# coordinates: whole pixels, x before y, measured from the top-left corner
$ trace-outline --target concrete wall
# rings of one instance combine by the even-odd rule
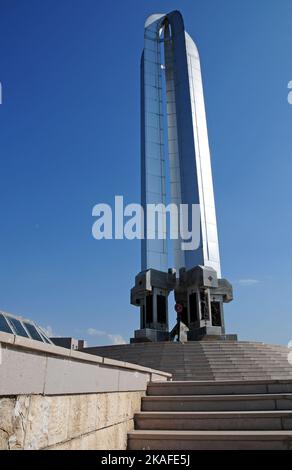
[[[144,394],[149,381],[171,379],[169,374],[140,366],[87,354],[50,345],[0,332],[0,449],[126,449],[127,432],[133,428],[133,414],[140,410],[141,398]]]

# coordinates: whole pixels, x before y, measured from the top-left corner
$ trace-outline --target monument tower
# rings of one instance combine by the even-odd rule
[[[178,11],[165,15],[161,14],[149,16],[145,26],[145,41],[141,65],[141,190],[144,213],[144,232],[147,236],[142,242],[141,272],[137,275],[131,293],[131,303],[140,308],[140,326],[129,344],[90,347],[83,351],[95,355],[151,368],[146,397],[142,397],[141,412],[135,413],[133,430],[128,435],[129,450],[147,449],[156,450],[178,449],[211,450],[289,449],[292,441],[292,373],[289,348],[250,341],[238,341],[236,335],[225,335],[223,304],[232,300],[232,287],[221,275],[212,175],[199,54],[193,41],[185,31],[182,16]],[[165,212],[163,208],[170,199],[173,206],[182,205],[188,209],[194,204],[201,214],[195,221],[200,236],[188,251],[180,239],[170,236],[167,241],[157,232],[157,237],[148,236],[147,228],[153,228],[153,218],[148,211],[150,205],[158,206],[158,214]],[[168,295],[173,289],[179,318],[174,328],[168,329]],[[157,370],[170,373],[169,381],[163,382],[156,374]],[[172,224],[169,229],[163,216],[162,232],[171,234]],[[167,255],[170,247],[173,253],[173,260]],[[137,374],[129,370],[128,377]],[[186,240],[185,233],[180,234]]]
[[[131,341],[168,341],[171,337],[168,324],[168,295],[172,289],[181,312],[180,320],[188,330],[188,340],[194,340],[206,337],[226,338],[224,325],[223,304],[232,300],[232,288],[228,281],[221,279],[221,271],[211,165],[201,71],[199,54],[194,42],[185,30],[182,15],[177,10],[168,14],[156,14],[149,17],[145,23],[144,46],[141,62],[141,198],[144,211],[144,227],[147,234],[147,204],[166,204],[166,164],[168,168],[171,203],[178,205],[184,204],[191,208],[193,204],[200,205],[200,245],[194,250],[183,250],[180,237],[172,241],[174,268],[169,269],[168,252],[168,244],[166,239],[143,239],[141,250],[141,272],[136,276],[135,285],[131,291],[131,303],[140,307],[140,330],[135,331],[135,338]]]

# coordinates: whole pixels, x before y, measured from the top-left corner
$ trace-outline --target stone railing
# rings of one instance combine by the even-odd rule
[[[0,449],[126,449],[128,431],[132,429],[134,413],[140,410],[141,398],[145,393],[149,381],[165,381],[171,378],[171,374],[136,365],[79,352],[0,332]]]

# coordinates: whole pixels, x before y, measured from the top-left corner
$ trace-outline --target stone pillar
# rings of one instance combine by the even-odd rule
[[[236,335],[225,335],[225,331],[223,307],[223,303],[230,302],[233,298],[233,292],[231,284],[226,279],[218,279],[216,271],[213,268],[205,266],[197,266],[190,270],[181,269],[177,286],[175,289],[175,298],[177,302],[182,304],[185,312],[184,316],[185,320],[184,322],[189,329],[188,340],[212,339],[236,339]]]
[[[174,289],[176,281],[175,270],[170,270],[166,273],[157,270],[149,269],[138,274],[135,279],[135,285],[131,290],[131,304],[140,307],[140,329],[135,331],[134,339],[132,337],[131,342],[159,341],[169,341],[168,310],[168,296],[170,291]]]

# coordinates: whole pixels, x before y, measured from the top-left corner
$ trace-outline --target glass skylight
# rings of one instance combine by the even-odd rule
[[[45,343],[49,344],[53,344],[53,343],[42,328],[32,321],[4,312],[0,312],[0,332],[8,333],[39,341]]]

